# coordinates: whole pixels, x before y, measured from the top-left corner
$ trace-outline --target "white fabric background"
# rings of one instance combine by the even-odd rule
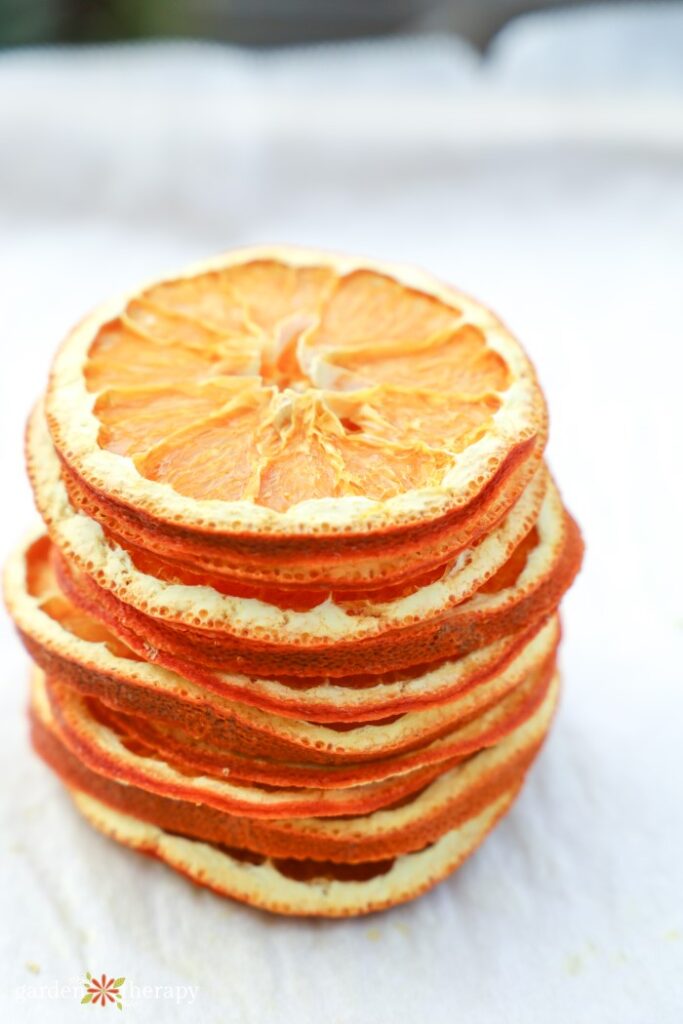
[[[683,1017],[683,610],[681,606],[681,337],[683,313],[683,9],[651,8],[524,19],[506,31],[485,63],[460,42],[438,38],[259,56],[191,44],[136,49],[4,54],[0,60],[0,442],[2,446],[0,545],[3,555],[34,519],[20,451],[24,416],[43,385],[50,354],[66,329],[99,299],[165,269],[239,243],[288,240],[420,263],[491,303],[522,338],[538,367],[553,412],[549,458],[588,542],[585,569],[566,603],[565,694],[554,732],[517,805],[475,858],[430,896],[381,916],[339,923],[282,920],[217,899],[156,864],[112,845],[80,821],[51,775],[28,751],[24,714],[27,662],[6,618],[0,620],[3,675],[0,720],[2,790],[0,888],[2,1020],[67,1022],[94,1012],[49,988],[102,970],[141,986],[199,985],[194,1007],[167,999],[126,998],[124,1013],[138,1021],[262,1022],[536,1024],[678,1024]]]

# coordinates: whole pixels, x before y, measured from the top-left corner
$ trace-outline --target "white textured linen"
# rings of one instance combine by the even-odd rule
[[[191,44],[114,50],[9,53],[0,57],[0,442],[2,446],[1,554],[35,521],[20,454],[23,419],[45,380],[49,356],[65,330],[99,299],[149,276],[238,243],[284,241],[346,249],[422,264],[492,304],[518,333],[538,367],[552,410],[550,461],[588,540],[586,567],[566,603],[565,694],[554,732],[516,807],[470,863],[426,898],[372,919],[329,923],[280,920],[221,900],[102,838],[80,820],[55,780],[28,750],[24,713],[27,661],[5,616],[0,620],[3,679],[1,706],[0,1017],[7,1021],[70,1021],[95,1012],[54,990],[91,972],[126,977],[128,986],[200,986],[194,1001],[124,991],[124,1013],[139,1021],[395,1024],[679,1024],[683,1014],[683,609],[681,605],[681,403],[683,298],[683,12],[678,4],[650,10],[524,19],[503,34],[483,63],[464,43],[438,38],[260,55]]]

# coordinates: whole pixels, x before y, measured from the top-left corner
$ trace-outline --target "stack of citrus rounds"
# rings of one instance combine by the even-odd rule
[[[543,461],[547,432],[546,406],[532,367],[517,342],[491,313],[464,295],[413,270],[295,248],[237,251],[98,309],[74,329],[55,358],[46,394],[31,418],[26,439],[29,474],[46,531],[33,536],[8,564],[5,589],[11,614],[35,663],[30,710],[34,748],[63,780],[80,812],[102,833],[168,863],[200,884],[259,907],[286,914],[342,916],[374,911],[415,897],[460,865],[510,807],[547,733],[558,698],[558,604],[579,568],[583,543]]]

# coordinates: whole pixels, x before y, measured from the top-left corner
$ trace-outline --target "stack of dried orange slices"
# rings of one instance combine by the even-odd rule
[[[582,541],[543,462],[547,410],[531,364],[504,326],[478,303],[420,273],[363,260],[287,248],[237,251],[96,310],[71,333],[56,357],[45,398],[31,417],[26,441],[30,478],[47,532],[32,537],[7,565],[6,590],[10,611],[35,662],[30,711],[34,746],[67,785],[78,808],[97,828],[223,894],[281,913],[340,916],[374,911],[413,898],[459,866],[511,805],[546,734],[557,702],[558,604],[581,564]]]

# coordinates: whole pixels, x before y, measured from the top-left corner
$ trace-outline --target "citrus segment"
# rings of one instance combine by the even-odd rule
[[[421,442],[437,450],[443,445],[456,453],[473,440],[472,431],[484,429],[500,406],[501,399],[493,394],[476,397],[396,386],[384,386],[380,397],[376,388],[327,395],[327,401],[337,414],[345,431],[350,434],[361,432],[370,437],[407,445]]]
[[[252,497],[259,484],[258,475],[259,439],[265,441],[268,427],[262,422],[270,407],[271,397],[270,393],[245,387],[223,409],[210,418],[202,419],[170,434],[155,446],[135,457],[135,463],[142,476],[172,485],[178,492],[202,499],[240,500],[244,497]]]
[[[335,350],[325,356],[326,367],[323,376],[327,384],[345,390],[376,384],[402,386],[408,389],[421,389],[439,394],[476,395],[505,391],[510,381],[510,372],[503,358],[488,347],[484,333],[478,328],[468,325],[460,328],[444,339],[425,339],[397,344],[369,346],[349,351]],[[381,409],[382,396],[379,392],[376,400]]]
[[[448,331],[461,321],[463,311],[454,303],[448,304],[435,297],[405,285],[380,272],[368,270],[356,270],[337,278],[336,286],[322,312],[319,325],[309,335],[315,346],[336,347],[343,340],[344,345],[352,348],[374,342],[381,343],[409,342],[423,338],[428,339]]]
[[[173,386],[157,385],[109,389],[101,393],[96,401],[95,410],[102,425],[99,435],[99,444],[117,454],[131,456],[147,451],[168,436],[199,420],[203,420],[223,407],[245,388],[245,382],[221,378],[201,383],[179,383]]]
[[[187,322],[221,337],[241,337],[250,333],[250,327],[245,307],[227,285],[223,275],[218,272],[210,272],[199,276],[160,283],[145,290],[143,294],[144,300],[165,315],[173,314]]]
[[[84,377],[89,391],[98,393],[107,388],[118,387],[162,385],[180,385],[182,402],[182,385],[188,381],[200,382],[219,375],[252,374],[258,370],[258,355],[254,356],[243,344],[223,349],[203,347],[199,349],[180,341],[164,345],[147,339],[132,331],[119,322],[112,322],[103,327],[90,349],[88,361],[84,368]],[[109,424],[113,426],[113,416]]]
[[[230,345],[231,340],[241,342],[245,349],[249,351],[249,339],[257,334],[244,321],[239,311],[233,330],[223,331],[212,328],[195,317],[189,316],[163,309],[158,305],[143,297],[128,303],[121,317],[121,323],[132,332],[146,339],[171,345],[177,344],[200,352],[223,352],[231,347],[237,352],[238,345]]]
[[[276,260],[255,260],[232,266],[221,273],[221,281],[236,297],[246,311],[248,321],[267,333],[281,331],[278,342],[289,341],[294,334],[299,334],[312,320],[320,315],[320,311],[335,286],[335,274],[329,267],[295,267]]]

